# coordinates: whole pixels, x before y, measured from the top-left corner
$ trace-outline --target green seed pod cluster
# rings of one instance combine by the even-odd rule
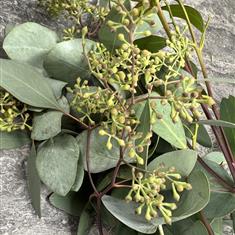
[[[121,20],[117,22],[110,20],[106,22],[108,27],[110,27],[111,32],[116,32],[118,29],[123,28],[128,34],[132,30],[130,26],[136,25],[140,26],[144,24],[148,24],[149,25],[149,29],[142,31],[135,32],[135,34],[140,36],[144,36],[146,37],[151,35],[152,33],[150,29],[154,27],[157,23],[153,20],[154,18],[154,14],[156,14],[156,10],[152,1],[146,0],[139,1],[139,2],[136,6],[131,9],[129,8],[128,3],[127,5],[125,1],[115,1],[113,0],[111,1],[117,13],[120,16]]]
[[[121,97],[118,96],[118,93],[108,88],[103,89],[100,87],[95,87],[89,86],[87,81],[82,82],[81,79],[77,79],[77,82],[72,90],[70,87],[68,90],[72,95],[72,99],[70,105],[80,114],[79,120],[82,122],[92,126],[97,124],[102,126],[100,133],[101,136],[108,136],[107,148],[110,149],[112,148],[111,138],[115,139],[119,144],[121,146],[125,146],[125,143],[123,139],[123,132],[125,132],[125,140],[127,141],[136,135],[135,129],[139,122],[136,118],[133,109],[132,112],[128,109],[129,107],[125,100]],[[99,119],[98,121],[94,118],[98,113]]]
[[[95,50],[90,51],[89,56],[89,60],[91,67],[93,75],[98,79],[102,81],[111,85],[116,84],[123,91],[129,91],[136,94],[136,88],[138,84],[139,79],[144,76],[147,84],[154,80],[158,79],[156,73],[161,69],[163,65],[158,57],[154,58],[154,54],[153,54],[147,50],[141,50],[136,46],[132,45],[125,41],[120,48],[116,50],[114,54],[110,53],[104,46],[103,44],[98,43]],[[124,35],[120,33],[119,38],[125,37]],[[135,68],[133,71],[133,67]]]
[[[27,113],[27,106],[24,104],[20,102],[7,92],[3,90],[0,90],[0,131],[5,131],[9,132],[17,130],[24,130],[27,126],[27,128],[32,129],[31,128],[27,123],[29,119],[29,113]]]
[[[104,21],[109,11],[104,7],[102,7],[97,4],[92,3],[92,1],[88,0],[39,0],[39,4],[45,8],[51,15],[56,16],[62,15],[66,18],[72,22],[73,26],[70,28],[64,30],[64,40],[68,40],[77,36],[80,31],[80,28],[86,24],[88,23],[82,19],[84,18],[82,17],[89,15],[91,19],[92,24],[96,29],[96,25],[100,22]],[[93,29],[90,30],[93,31]]]
[[[181,78],[177,84],[177,86],[170,90],[166,90],[165,92],[165,96],[168,101],[171,105],[171,117],[174,122],[177,122],[180,118],[185,120],[190,123],[191,123],[195,120],[199,120],[202,114],[201,114],[200,110],[201,104],[205,104],[211,107],[215,102],[211,97],[207,95],[203,95],[203,90],[201,86],[198,86],[196,79],[189,77],[186,76]]]
[[[140,205],[136,208],[136,214],[140,215],[145,212],[145,218],[149,221],[154,218],[162,216],[167,224],[172,224],[172,211],[176,209],[177,207],[176,203],[172,202],[165,202],[165,199],[161,192],[167,188],[166,184],[171,182],[172,188],[172,194],[177,203],[180,199],[180,195],[185,189],[191,191],[192,187],[188,182],[179,181],[181,176],[173,166],[166,171],[162,171],[159,169],[151,173],[146,176],[140,172],[136,173],[134,167],[132,173],[133,177],[132,182],[132,187],[125,199],[127,202],[134,201]]]

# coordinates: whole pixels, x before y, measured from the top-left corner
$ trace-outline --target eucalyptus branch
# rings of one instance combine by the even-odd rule
[[[219,132],[216,130],[217,128],[212,127],[213,130],[217,140],[221,149],[225,155],[226,160],[228,164],[229,168],[235,182],[235,168],[233,162],[233,157],[230,146],[229,145],[226,137],[222,128],[220,127],[218,128]],[[204,78],[207,79],[208,77],[206,68],[203,60],[202,51],[198,46],[194,32],[186,10],[181,0],[177,0],[177,1],[181,7],[185,15],[186,19],[193,41],[195,44],[195,48],[199,61],[202,71]],[[170,28],[163,14],[160,3],[161,2],[157,1],[158,16],[170,40],[171,40],[171,33]],[[209,96],[210,95],[213,99],[213,93],[209,82],[205,81]],[[216,105],[213,105],[212,108],[215,115],[218,120],[219,117],[218,111]],[[209,112],[205,106],[204,106],[203,110],[206,111],[207,118],[212,119],[214,118],[210,117]],[[188,72],[192,72],[191,68]],[[188,63],[187,66],[189,66],[190,67]]]
[[[80,120],[69,113],[63,112],[65,116],[67,116],[72,119],[79,123],[83,128],[88,129],[89,129],[89,126],[82,122]]]
[[[214,233],[210,224],[204,214],[203,211],[200,211],[199,213],[201,222],[203,223],[207,230],[208,234],[209,235],[214,235]]]
[[[86,165],[89,178],[91,185],[97,197],[99,197],[100,193],[98,192],[93,180],[91,175],[90,168],[90,153],[91,137],[91,131],[89,128],[87,131],[87,137],[86,152]]]

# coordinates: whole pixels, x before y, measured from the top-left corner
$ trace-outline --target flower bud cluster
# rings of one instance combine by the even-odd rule
[[[144,24],[148,24],[150,28],[144,31],[138,31],[134,30],[135,35],[141,36],[145,36],[146,37],[152,35],[151,28],[155,27],[156,23],[153,19],[154,19],[154,14],[156,14],[156,10],[153,10],[153,2],[149,0],[143,0],[139,1],[139,3],[132,8],[130,10],[126,3],[124,2],[126,1],[121,1],[111,0],[115,9],[121,20],[117,22],[110,20],[106,22],[108,27],[110,28],[111,32],[115,32],[120,28],[124,29],[127,33],[133,32],[133,25],[138,26],[140,26]]]
[[[136,214],[140,215],[145,212],[145,217],[147,221],[157,217],[162,216],[167,224],[172,224],[172,211],[176,209],[177,207],[176,203],[172,202],[166,202],[164,197],[161,191],[166,189],[167,183],[171,182],[173,198],[178,202],[180,199],[180,195],[185,189],[191,191],[192,187],[189,183],[181,181],[177,181],[182,177],[179,173],[177,173],[175,168],[171,167],[166,171],[156,170],[146,176],[145,176],[140,172],[136,173],[134,167],[132,173],[133,177],[132,182],[132,187],[125,199],[128,202],[133,201],[138,203],[139,205],[136,209]]]
[[[182,76],[182,78],[180,79],[178,84],[172,89],[166,90],[164,95],[165,95],[166,100],[171,104],[171,117],[174,122],[177,122],[180,118],[185,120],[190,123],[194,121],[199,119],[202,115],[200,111],[201,104],[203,104],[207,105],[211,107],[215,102],[210,96],[206,95],[203,94],[203,90],[201,86],[198,85],[196,80],[192,77]],[[164,99],[163,102],[165,101]]]
[[[125,41],[120,48],[116,50],[114,54],[110,53],[104,46],[103,44],[98,43],[95,50],[90,51],[89,56],[89,60],[91,67],[93,75],[98,79],[102,81],[111,85],[117,84],[121,91],[129,91],[136,94],[136,87],[138,86],[138,82],[141,76],[145,76],[146,83],[148,83],[155,78],[157,79],[156,73],[162,68],[162,64],[158,57],[153,57],[152,53],[147,50],[141,50],[136,46],[129,44],[124,38],[124,34],[119,34],[118,37]]]
[[[125,99],[119,97],[117,93],[111,89],[98,87],[89,86],[86,80],[83,82],[78,78],[76,83],[74,89],[68,88],[68,91],[73,94],[73,98],[70,104],[76,109],[80,116],[79,118],[81,122],[87,123],[87,121],[89,125],[101,124],[103,129],[99,132],[103,136],[108,136],[108,140],[107,145],[108,149],[112,149],[111,138],[116,139],[121,147],[125,145],[121,137],[123,130],[126,134],[127,132],[127,136],[132,135],[134,130],[139,122],[136,118],[134,110],[129,110]],[[97,121],[97,113],[99,117]]]
[[[0,131],[5,131],[10,132],[16,130],[24,130],[27,126],[30,130],[31,127],[26,123],[29,119],[29,113],[27,113],[27,105],[23,104],[20,102],[7,92],[3,90],[0,90]]]
[[[80,28],[86,24],[88,24],[83,20],[83,16],[88,16],[92,18],[91,20],[93,25],[97,25],[99,21],[103,22],[105,18],[109,11],[105,8],[93,3],[89,0],[75,0],[77,1],[71,0],[39,0],[40,5],[41,5],[47,9],[47,11],[51,13],[52,15],[57,16],[61,14],[71,21],[74,25],[72,27],[64,30],[65,35],[64,39],[70,39],[77,35],[80,31]]]

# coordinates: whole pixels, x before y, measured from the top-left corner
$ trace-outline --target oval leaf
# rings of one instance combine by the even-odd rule
[[[156,158],[152,161],[149,163],[148,168],[149,171],[154,171],[154,170],[159,168],[160,165],[164,165],[164,166],[163,170],[168,168],[171,167],[175,167],[178,173],[180,173],[182,177],[185,177],[189,175],[193,169],[196,163],[197,159],[197,152],[196,152],[192,150],[178,150],[180,151],[175,151],[166,153]]]
[[[75,138],[69,135],[63,134],[65,135],[60,135],[48,141],[43,143],[40,147],[38,151],[37,157],[37,161],[36,163],[38,172],[41,179],[52,191],[62,196],[64,196],[69,192],[73,185],[75,181],[77,172],[77,167],[79,156],[79,148]]]
[[[38,141],[45,140],[51,138],[55,136],[61,132],[61,121],[63,114],[62,112],[58,111],[49,110],[44,112],[34,114],[33,123],[32,127],[31,138]],[[66,112],[69,112],[69,105],[67,99],[63,96],[58,102],[61,106],[63,110],[66,110]]]
[[[186,138],[183,126],[181,121],[180,120],[176,123],[173,122],[171,116],[171,107],[168,103],[164,105],[161,102],[161,100],[156,100],[156,109],[158,113],[162,115],[162,119],[156,119],[158,120],[154,123],[152,128],[155,133],[168,142],[172,145],[178,148],[183,149],[187,148],[186,142]]]
[[[41,184],[40,180],[36,167],[36,151],[34,143],[33,142],[30,153],[27,159],[27,177],[29,193],[33,207],[34,207],[35,211],[40,218],[41,216],[41,200],[40,196],[41,188]]]
[[[235,97],[230,95],[228,99],[224,98],[222,100],[220,107],[221,119],[228,122],[235,124],[235,112],[234,114],[235,106]],[[232,151],[235,157],[235,129],[224,128],[225,133],[229,143]]]
[[[91,133],[91,144],[89,152],[90,152],[90,163],[89,161],[90,168],[90,172],[93,173],[98,173],[112,168],[115,167],[119,159],[120,153],[120,148],[116,140],[112,140],[112,142],[113,146],[111,150],[108,150],[106,146],[107,141],[108,137],[100,136],[98,132],[99,132],[100,128],[95,128]],[[77,140],[81,150],[81,156],[83,160],[84,169],[87,170],[86,157],[87,135],[87,131],[85,131],[78,135]],[[128,157],[127,158],[128,161],[133,160]]]
[[[3,48],[11,59],[31,64],[37,66],[41,66],[44,58],[46,55],[57,42],[58,41],[58,37],[56,33],[47,28],[36,23],[30,22],[25,23],[15,27],[8,33],[5,39],[3,44]]]
[[[148,234],[155,233],[158,226],[165,223],[162,217],[156,218],[149,222],[147,222],[143,215],[139,216],[135,214],[135,209],[137,206],[137,204],[133,202],[127,203],[123,200],[118,199],[111,196],[106,195],[102,197],[102,201],[107,210],[120,221],[129,227],[139,232]],[[207,178],[200,170],[191,174],[189,181],[192,185],[193,189],[190,191],[184,192],[181,199],[177,209],[173,213],[173,218],[172,216],[173,222],[178,221],[186,218],[196,213],[205,207],[208,203],[210,194],[209,189],[209,184]],[[194,203],[192,207],[192,202]]]
[[[45,79],[41,73],[40,73],[33,67],[29,65],[20,63],[15,61],[0,59],[0,87],[2,87],[22,102],[32,106],[44,108],[56,109],[60,110],[61,108],[57,102],[52,90]]]
[[[214,126],[216,126],[230,128],[235,128],[235,123],[233,123],[221,120],[201,120],[196,123],[207,125]]]
[[[66,196],[62,196],[58,195],[55,193],[52,194],[49,198],[50,203],[57,208],[64,211],[69,214],[75,216],[80,216],[81,214],[81,212],[84,206],[84,200],[81,202],[79,197],[77,193],[71,192],[69,192]]]
[[[184,6],[186,10],[190,21],[196,28],[202,32],[203,32],[205,28],[203,19],[201,15],[197,10],[192,7],[185,5]],[[176,4],[177,5],[170,5],[170,8],[173,15],[175,17],[181,18],[186,20],[186,17],[184,12],[180,5]],[[168,11],[168,10],[167,6],[163,6],[162,9]]]
[[[78,77],[87,78],[90,74],[88,64],[84,55],[82,44],[82,39],[74,39],[69,41],[65,41],[57,44],[50,52],[47,56],[44,62],[44,66],[48,74],[52,77],[62,81],[66,82],[70,85],[73,85]],[[86,42],[86,52],[88,52],[95,46],[95,42],[87,39]]]
[[[92,205],[89,203],[88,202],[85,206],[79,219],[79,223],[77,233],[77,235],[89,235],[90,233],[91,228],[94,220],[94,211]]]
[[[26,131],[22,131],[18,130],[17,131],[9,132],[4,132],[0,131],[0,150],[5,149],[13,149],[18,148],[22,146],[30,143],[31,141],[29,135]]]
[[[71,190],[73,191],[77,191],[75,192],[79,191],[80,187],[81,188],[83,182],[84,176],[84,169],[82,159],[80,156],[78,163],[77,169],[77,173],[76,178]]]
[[[205,147],[210,148],[212,147],[212,143],[211,138],[206,129],[203,125],[199,125],[197,138],[197,142],[201,145]],[[192,139],[192,134],[190,133],[195,133],[195,124],[191,124],[186,127],[189,127],[187,128],[185,128],[185,132],[186,136],[190,139]],[[189,128],[191,131],[191,132],[189,131],[188,128]]]
[[[134,42],[139,48],[143,50],[145,49],[153,53],[157,52],[162,49],[166,46],[166,38],[160,37],[161,36],[157,36],[151,35],[153,36],[150,36],[135,40],[135,42]]]

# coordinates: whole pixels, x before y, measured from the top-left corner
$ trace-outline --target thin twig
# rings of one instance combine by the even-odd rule
[[[209,235],[214,235],[214,233],[210,224],[204,214],[203,211],[200,211],[199,213],[201,222],[203,223],[206,228]]]

